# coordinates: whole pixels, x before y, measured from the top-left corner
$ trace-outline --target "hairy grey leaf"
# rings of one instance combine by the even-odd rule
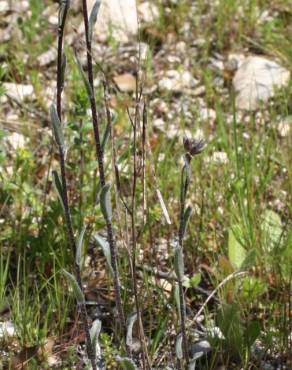
[[[90,43],[92,42],[93,30],[94,26],[96,22],[98,13],[100,6],[100,0],[98,0],[94,3],[89,19],[89,31],[88,29],[89,35],[89,39]]]
[[[111,201],[110,188],[111,188],[110,184],[106,184],[101,190],[100,197],[100,202],[101,210],[105,220],[109,223],[112,219],[112,212]]]
[[[182,231],[183,229],[182,236],[184,237],[186,230],[187,225],[190,218],[192,212],[192,208],[189,206],[188,206],[184,213],[183,218],[183,226]]]
[[[179,281],[183,281],[184,273],[184,266],[183,253],[182,248],[178,246],[178,247],[175,248],[174,263],[175,270],[177,277]]]
[[[52,173],[53,177],[53,184],[58,196],[60,202],[64,212],[65,212],[65,208],[63,198],[63,188],[58,174],[57,171],[53,171]]]
[[[90,100],[93,99],[94,95],[90,84],[86,75],[84,71],[81,63],[78,57],[77,58],[77,54],[75,54],[76,59],[76,63],[78,67],[82,79],[87,92],[88,97]]]
[[[78,302],[81,303],[81,302],[85,302],[85,299],[83,293],[80,288],[75,277],[70,273],[68,272],[64,269],[62,269],[62,272],[67,279],[71,285],[74,293]]]
[[[95,352],[95,355],[96,357],[99,347],[100,349],[99,345],[98,340],[101,329],[101,321],[98,319],[96,319],[92,324],[90,331],[90,336],[92,347]]]
[[[128,345],[131,349],[133,342],[133,326],[135,322],[137,319],[137,313],[134,313],[130,315],[127,320],[127,330],[126,341],[127,347]]]
[[[109,268],[111,273],[113,274],[113,269],[111,263],[111,253],[110,249],[109,244],[106,240],[97,234],[96,234],[93,236],[95,240],[102,249],[103,253],[105,257]]]
[[[51,122],[52,123],[54,136],[57,143],[61,148],[64,148],[64,137],[63,135],[61,123],[56,109],[55,105],[52,104],[50,108],[50,112]]]
[[[182,341],[182,335],[181,333],[177,336],[176,340],[175,349],[176,353],[176,357],[180,360],[183,358]]]
[[[75,262],[79,267],[81,264],[82,251],[83,241],[86,229],[86,225],[84,225],[80,233],[79,237],[77,241],[75,261]]]

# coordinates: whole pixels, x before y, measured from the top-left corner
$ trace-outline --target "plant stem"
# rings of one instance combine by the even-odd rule
[[[184,295],[183,288],[183,282],[179,277],[178,282],[179,292],[180,310],[181,328],[183,353],[187,366],[189,363],[188,345],[186,331],[186,308]],[[185,165],[182,170],[181,181],[181,197],[180,216],[180,220],[178,240],[178,248],[182,248],[181,249],[183,253],[183,241],[184,219],[185,205],[185,201],[187,194],[189,184],[189,180],[188,175],[186,177],[187,169]]]
[[[76,243],[74,235],[68,197],[68,191],[65,161],[65,152],[62,146],[58,145],[60,166],[62,189],[62,196],[64,207],[64,214],[69,244],[75,260],[76,247]],[[56,104],[60,123],[62,119],[61,115],[62,105],[62,95],[63,87],[62,66],[63,42],[64,32],[66,17],[68,11],[69,3],[67,2],[65,6],[61,24],[59,25],[58,32],[58,45],[57,68],[57,100]],[[95,352],[92,346],[88,321],[88,317],[85,303],[81,303],[80,306],[81,315],[86,335],[86,340],[87,354],[92,366],[92,370],[96,370]],[[74,269],[75,275],[78,285],[84,295],[84,290],[82,284],[80,267],[75,262]]]
[[[91,51],[91,42],[89,36],[89,28],[87,4],[87,0],[82,0],[82,6],[84,23],[86,43],[87,53],[87,60],[88,80],[91,87],[92,93],[90,99],[90,103],[92,116],[92,120],[95,142],[96,156],[98,164],[100,179],[101,186],[103,187],[106,183],[105,179],[105,175],[103,153],[101,145],[99,129],[99,122],[97,114],[96,103],[94,91],[93,71],[93,67]],[[111,255],[111,263],[113,270],[113,279],[115,296],[120,323],[125,336],[126,334],[126,326],[124,313],[122,305],[117,259],[117,250],[115,241],[114,237],[113,226],[111,221],[106,221],[107,234],[108,242],[110,247]]]

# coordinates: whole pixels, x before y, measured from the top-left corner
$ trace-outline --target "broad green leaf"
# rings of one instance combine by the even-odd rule
[[[92,347],[95,352],[95,356],[96,356],[99,348],[98,338],[101,330],[101,321],[98,319],[96,319],[92,324],[90,331],[90,336]]]
[[[131,359],[124,357],[117,356],[116,359],[124,370],[138,370],[137,366],[135,364]]]
[[[50,112],[51,122],[52,123],[54,136],[57,143],[61,148],[64,148],[64,143],[65,143],[63,134],[62,129],[61,123],[56,109],[55,105],[52,104],[50,108]]]
[[[182,335],[181,333],[177,336],[176,340],[175,349],[176,353],[176,357],[180,360],[183,358],[182,341]]]
[[[93,29],[97,19],[97,17],[101,2],[102,1],[98,0],[94,3],[89,19],[89,25],[88,23],[89,29],[89,38],[90,44],[92,41]]]
[[[109,268],[111,273],[113,274],[113,269],[111,263],[111,253],[109,243],[102,237],[97,234],[96,234],[93,236],[95,240],[102,249],[103,253],[105,257]]]
[[[52,173],[53,177],[53,184],[58,196],[60,202],[64,212],[65,212],[65,208],[63,198],[63,188],[58,174],[57,171],[53,171]]]
[[[185,211],[183,217],[183,237],[184,237],[188,223],[192,212],[192,208],[189,206],[188,206]]]
[[[262,227],[261,227],[267,251],[271,251],[276,247],[277,247],[280,241],[282,235],[283,229],[281,219],[279,215],[273,211],[271,210],[266,210],[264,213],[262,219],[263,217]]]
[[[90,84],[88,79],[84,71],[81,63],[78,57],[77,58],[77,54],[75,54],[76,60],[77,65],[82,79],[87,92],[88,97],[90,100],[93,99],[94,95]]]
[[[238,240],[242,233],[239,225],[235,225],[229,229],[228,240],[228,253],[229,259],[231,263],[235,269],[240,269],[246,257],[247,253],[245,249],[242,245],[240,241]]]
[[[110,188],[111,188],[110,184],[106,184],[101,190],[100,197],[100,202],[101,210],[105,220],[110,222],[112,219],[112,214],[111,199]]]
[[[74,293],[78,302],[80,303],[85,302],[85,299],[83,293],[80,288],[75,277],[70,273],[68,272],[64,269],[62,269],[62,272],[67,279],[71,285]]]
[[[135,322],[137,319],[137,313],[134,313],[130,315],[127,320],[127,329],[126,342],[127,346],[129,346],[131,348],[133,344],[133,326]]]
[[[82,251],[83,241],[86,229],[86,225],[84,225],[80,233],[79,237],[77,241],[77,246],[76,253],[75,262],[79,267],[81,264]]]
[[[178,246],[178,247],[175,248],[174,261],[175,272],[179,281],[182,281],[184,276],[184,266],[183,253],[182,248]]]

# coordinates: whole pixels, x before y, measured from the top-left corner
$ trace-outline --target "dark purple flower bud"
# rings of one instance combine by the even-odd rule
[[[186,137],[184,137],[183,142],[184,148],[188,154],[192,157],[202,152],[205,147],[205,142],[203,138],[195,139],[190,139]]]

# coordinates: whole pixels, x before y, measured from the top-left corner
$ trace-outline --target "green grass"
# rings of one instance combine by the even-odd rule
[[[229,369],[239,366],[247,370],[251,364],[251,344],[259,338],[267,351],[284,357],[288,355],[288,339],[291,329],[291,279],[292,273],[291,192],[292,184],[291,161],[291,135],[281,139],[278,133],[278,120],[292,115],[291,84],[273,99],[274,104],[268,106],[269,120],[259,121],[256,114],[248,113],[248,121],[240,118],[233,110],[232,97],[223,96],[213,83],[216,75],[207,62],[214,50],[225,56],[232,52],[247,50],[251,53],[262,52],[272,58],[278,58],[292,72],[291,10],[288,1],[219,1],[215,7],[202,0],[197,2],[197,9],[190,10],[191,1],[185,0],[171,5],[169,13],[164,10],[166,1],[160,0],[160,16],[149,37],[149,30],[142,31],[142,36],[156,47],[169,31],[177,41],[184,41],[189,47],[195,39],[202,37],[207,41],[198,48],[198,55],[193,57],[188,48],[186,57],[191,58],[190,71],[204,84],[206,91],[204,98],[208,106],[217,112],[216,124],[196,120],[196,106],[192,107],[194,118],[192,124],[182,115],[174,116],[178,131],[189,130],[193,135],[201,127],[207,140],[207,146],[203,153],[192,161],[192,180],[189,191],[189,201],[194,209],[184,246],[186,275],[202,274],[200,286],[209,291],[216,288],[227,276],[237,271],[239,267],[231,256],[232,242],[252,255],[247,275],[227,282],[203,312],[206,327],[216,324],[227,338],[224,342],[210,338],[214,351],[205,368],[214,370],[221,362]],[[52,159],[52,169],[58,169],[57,156],[52,154],[47,123],[22,111],[18,120],[38,125],[42,132],[35,132],[28,127],[20,127],[28,140],[26,145],[16,152],[0,151],[0,223],[0,310],[5,312],[4,320],[13,320],[17,330],[16,339],[3,341],[2,346],[13,358],[18,350],[43,346],[47,338],[56,337],[56,351],[63,345],[61,369],[70,368],[79,361],[70,337],[71,329],[77,338],[83,333],[76,311],[73,293],[60,272],[64,268],[70,270],[72,259],[67,243],[61,209],[49,178],[48,191],[45,195],[48,163]],[[66,139],[69,145],[67,164],[74,229],[80,230],[84,221],[88,226],[85,241],[86,260],[83,270],[89,300],[101,299],[106,310],[100,342],[108,369],[117,367],[115,356],[125,350],[117,325],[113,319],[114,301],[110,274],[101,250],[90,240],[94,232],[102,233],[105,226],[97,199],[99,188],[95,175],[96,166],[87,97],[74,60],[72,49],[66,49],[69,64],[66,88]],[[153,154],[146,167],[147,215],[145,224],[142,215],[142,181],[137,184],[137,229],[141,232],[138,243],[142,258],[139,264],[165,271],[173,271],[173,243],[179,227],[179,206],[181,159],[183,152],[182,137],[170,139],[162,132],[152,129],[152,117],[150,112],[148,133]],[[175,333],[180,329],[173,284],[170,291],[163,289],[154,274],[141,268],[139,288],[145,334],[148,340],[149,355],[154,367],[159,363],[165,367],[175,360]],[[40,72],[34,59],[56,41],[47,30],[48,24],[42,13],[44,6],[37,1],[30,1],[31,15],[23,15],[18,24],[24,43],[11,40],[10,48],[0,47],[0,56],[8,65],[0,68],[0,81],[31,83],[40,93],[47,77]],[[126,190],[132,180],[132,132],[123,103],[125,95],[119,94],[114,127],[116,149],[121,178]],[[127,316],[135,310],[127,249],[129,245],[126,232],[129,222],[120,202],[118,207],[113,193],[116,233],[119,243],[119,260],[123,300]],[[189,326],[197,328],[191,320],[207,298],[191,286],[186,292]],[[166,225],[156,195],[153,167],[157,181],[173,224]],[[175,102],[180,106],[185,98],[158,92],[150,95],[150,104],[157,96],[170,106]],[[29,370],[49,365],[36,350],[28,364]],[[115,182],[111,164],[111,146],[109,142],[105,155],[108,181]],[[145,69],[149,78],[147,85],[154,81],[155,55],[151,53]],[[274,19],[259,23],[257,13],[266,10],[278,12]],[[218,150],[226,153],[227,163],[216,163],[209,158]],[[30,108],[48,116],[41,97]],[[174,124],[173,119],[165,118],[166,131]],[[184,22],[191,24],[189,33],[182,32]],[[102,90],[97,89],[98,104],[102,104]],[[4,142],[6,133],[1,127],[0,140]],[[108,68],[114,75],[116,66],[109,64]],[[26,63],[21,55],[28,53],[29,59]],[[47,76],[56,76],[50,69]],[[0,109],[1,120],[6,112]],[[260,369],[260,364],[255,362],[254,367]],[[82,119],[82,136],[79,128]],[[230,236],[233,231],[235,240]]]

